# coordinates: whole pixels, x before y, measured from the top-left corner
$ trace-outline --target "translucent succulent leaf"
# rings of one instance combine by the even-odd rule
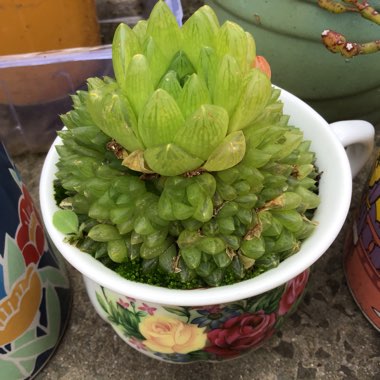
[[[225,250],[226,248],[225,243],[221,238],[217,237],[204,237],[198,241],[196,245],[197,249],[198,248],[204,252],[211,255],[217,254]]]
[[[171,95],[162,89],[159,89],[155,91],[146,104],[144,109],[141,114],[138,123],[138,129],[141,139],[146,147],[151,147],[158,146],[172,142],[177,132],[183,127],[184,119],[180,110],[176,102]]]
[[[217,63],[215,49],[208,47],[203,47],[200,51],[200,53],[197,65],[197,72],[199,76],[203,78],[209,89],[214,87],[216,71],[216,61]]]
[[[287,156],[298,147],[301,142],[302,142],[303,136],[302,131],[293,129],[289,131],[284,133],[284,141],[278,142],[280,143],[282,148],[271,157],[275,159],[279,160],[286,157]]]
[[[112,240],[107,242],[107,251],[108,255],[112,261],[117,263],[121,263],[127,260],[127,247],[124,239],[119,239],[117,240]]]
[[[245,152],[246,147],[244,134],[240,131],[235,131],[237,132],[230,133],[223,141],[210,155],[203,168],[208,171],[218,171],[227,169],[237,164],[243,159]]]
[[[239,101],[234,113],[231,118],[229,129],[230,132],[242,129],[246,127],[257,118],[264,109],[270,98],[271,94],[271,83],[267,76],[257,69],[252,69],[244,80],[243,85],[242,93],[239,99]]]
[[[172,70],[176,72],[181,85],[183,86],[186,81],[190,75],[191,75],[196,72],[195,71],[194,67],[190,61],[185,53],[181,50],[177,52],[177,53],[174,57],[169,66],[168,70]]]
[[[131,169],[132,170],[144,173],[153,173],[153,172],[149,167],[148,168],[144,159],[144,152],[141,150],[136,150],[129,154],[123,159],[122,164],[123,165]]]
[[[136,54],[141,52],[141,47],[138,39],[136,35],[128,25],[124,24],[120,24],[117,28],[115,32],[112,44],[112,57],[113,67],[116,79],[121,88],[124,89],[126,88],[125,83],[125,77],[127,68],[132,57]]]
[[[184,85],[183,89],[178,99],[178,104],[185,118],[186,119],[191,115],[202,105],[211,103],[210,96],[207,86],[203,79],[196,74],[192,74],[187,80]]]
[[[193,65],[196,65],[200,53],[200,49],[204,46],[214,47],[217,33],[219,29],[219,23],[215,14],[211,8],[207,6],[205,6],[198,9],[185,23],[182,28],[184,41],[183,44],[183,49],[188,56]]]
[[[151,169],[155,172],[165,176],[175,176],[195,169],[201,166],[203,162],[201,159],[193,156],[174,144],[168,144],[146,149],[144,155],[146,161]]]
[[[176,72],[172,70],[171,70],[162,78],[158,86],[158,88],[160,88],[164,90],[170,94],[174,99],[178,99],[182,91],[182,88],[178,80],[178,77]]]
[[[170,61],[166,58],[164,54],[157,45],[152,37],[149,37],[145,43],[143,51],[149,63],[151,73],[151,77],[152,83],[155,88],[167,70]]]
[[[218,57],[221,58],[225,55],[228,54],[234,57],[237,61],[241,69],[246,69],[247,65],[247,56],[248,44],[247,37],[245,32],[238,24],[228,21],[227,21],[220,27],[216,42],[216,52]]]
[[[114,92],[106,92],[101,89],[97,89],[89,92],[88,110],[96,125],[107,135],[113,138],[127,150],[132,151],[143,148],[143,145],[135,133],[137,129],[136,124],[137,124],[134,113],[126,97],[121,94]]]
[[[226,135],[228,127],[228,114],[224,109],[218,106],[204,104],[185,122],[184,128],[179,130],[174,139],[174,143],[191,154],[204,160],[205,161],[214,150],[223,140]]]
[[[141,46],[144,44],[146,36],[147,26],[147,20],[139,20],[136,25],[132,29],[135,34],[136,35]]]
[[[214,176],[206,172],[200,175],[195,177],[194,180],[208,196],[212,197],[214,194],[216,190],[216,181]]]
[[[239,100],[242,87],[242,75],[238,64],[235,58],[229,55],[225,55],[221,61],[216,72],[215,83],[212,93],[213,99],[213,103],[225,108],[230,116],[231,116]]]
[[[200,204],[204,202],[206,195],[201,186],[199,183],[194,182],[190,184],[190,185],[186,187],[186,194],[187,200],[191,205],[196,207]]]
[[[255,62],[256,56],[256,44],[254,39],[252,35],[248,32],[246,32],[247,42],[247,59],[248,67],[252,67],[250,66]]]
[[[128,90],[127,95],[128,99],[134,110],[136,115],[140,114],[148,99],[152,94],[154,90],[152,81],[152,77],[149,65],[147,60],[145,56],[141,54],[135,54],[132,58],[126,72],[125,83]]]
[[[78,232],[79,223],[78,216],[73,211],[69,210],[57,210],[53,215],[53,225],[61,232],[65,234],[76,233]]]
[[[168,59],[170,60],[180,48],[182,44],[182,31],[180,28],[174,15],[168,6],[164,1],[158,1],[154,7],[150,15],[147,26],[146,35],[152,37],[158,46]]]
[[[186,264],[190,269],[194,269],[198,267],[201,261],[202,253],[200,250],[193,246],[183,248],[179,251],[181,256],[184,260]]]
[[[213,204],[211,198],[207,197],[206,197],[202,203],[198,204],[193,215],[193,218],[201,222],[206,222],[210,220],[212,218],[213,214]]]

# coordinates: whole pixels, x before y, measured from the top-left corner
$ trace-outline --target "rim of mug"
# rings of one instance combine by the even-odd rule
[[[311,141],[311,150],[316,152],[316,166],[323,171],[319,183],[319,190],[321,202],[315,213],[313,218],[318,224],[312,235],[302,242],[300,250],[280,263],[277,267],[267,271],[254,278],[223,286],[188,290],[172,289],[131,281],[124,278],[105,266],[99,261],[75,247],[64,241],[65,235],[60,232],[53,226],[52,219],[54,212],[59,209],[55,202],[53,185],[58,157],[55,146],[61,144],[61,140],[58,136],[49,150],[44,163],[40,180],[40,205],[45,228],[50,239],[66,260],[85,277],[100,285],[117,293],[148,302],[169,305],[194,306],[221,304],[252,297],[266,292],[286,283],[311,266],[323,255],[333,242],[341,230],[349,210],[352,190],[352,180],[349,160],[342,145],[329,127],[328,123],[314,110],[300,99],[281,88],[281,98],[284,103],[284,114],[290,114],[290,123],[304,130],[304,138]],[[308,125],[307,130],[302,128],[306,117]]]

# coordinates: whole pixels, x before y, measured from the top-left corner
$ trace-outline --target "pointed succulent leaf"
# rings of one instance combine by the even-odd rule
[[[164,90],[170,94],[174,99],[178,99],[182,91],[182,88],[178,80],[178,77],[176,72],[172,70],[171,70],[162,78],[158,86],[158,88],[160,88]]]
[[[144,173],[152,173],[154,172],[148,168],[144,159],[144,152],[141,150],[136,150],[129,154],[123,159],[122,164],[123,165],[131,169],[132,170]]]
[[[126,73],[125,84],[128,89],[127,93],[128,99],[134,110],[136,115],[139,115],[144,107],[148,99],[152,94],[154,90],[152,81],[152,77],[149,65],[147,60],[145,56],[141,54],[137,54],[132,57]]]
[[[152,37],[158,46],[168,59],[170,60],[180,48],[182,44],[182,31],[180,28],[174,15],[168,6],[164,1],[158,1],[154,7],[150,15],[147,26],[146,35]]]
[[[302,142],[303,136],[302,132],[298,130],[291,130],[293,131],[288,131],[284,133],[284,141],[281,141],[280,145],[281,143],[282,148],[272,156],[274,158],[272,159],[277,159],[279,160],[286,157],[287,156],[298,147],[301,142]]]
[[[167,70],[168,66],[169,66],[170,62],[163,53],[157,45],[152,37],[148,37],[144,45],[144,54],[148,60],[151,73],[151,77],[152,83],[155,88]]]
[[[200,158],[205,161],[214,150],[223,140],[226,135],[228,127],[228,114],[224,109],[218,106],[204,104],[186,121],[184,128],[179,130],[174,139],[174,143],[188,152],[192,155]]]
[[[192,74],[187,80],[180,95],[178,99],[178,104],[186,120],[190,116],[202,105],[210,103],[210,95],[207,87],[204,81],[196,74]]]
[[[167,144],[146,149],[144,155],[145,160],[151,169],[157,173],[166,176],[172,176],[179,175],[197,168],[201,166],[203,162],[201,159],[193,156],[174,144]]]
[[[210,155],[203,168],[208,171],[219,171],[227,169],[237,164],[243,159],[245,152],[246,147],[244,134],[240,131],[235,131],[237,132],[230,133],[223,141]]]
[[[248,68],[252,67],[252,64],[255,62],[256,58],[256,45],[255,41],[253,37],[249,32],[244,32],[246,33],[247,41],[247,60]]]
[[[193,65],[196,65],[200,53],[200,49],[204,46],[214,47],[217,33],[219,28],[219,24],[216,15],[210,7],[206,6],[200,8],[187,20],[182,29],[184,41],[183,44],[183,49],[188,56]]]
[[[133,31],[138,39],[139,42],[141,46],[144,44],[146,36],[147,26],[147,20],[139,20],[135,26],[133,27]]]
[[[246,127],[259,116],[264,109],[270,98],[271,94],[271,83],[267,76],[258,69],[252,69],[244,80],[242,92],[237,106],[234,113],[231,118],[229,129],[230,132],[242,129]]]
[[[235,58],[229,55],[225,55],[220,63],[216,73],[215,84],[212,95],[214,104],[224,107],[230,116],[233,112],[240,97],[240,93],[242,88],[242,75],[238,64]]]
[[[135,134],[132,127],[136,124],[135,117],[132,110],[128,106],[128,100],[121,94],[115,92],[107,93],[100,89],[90,91],[89,95],[88,110],[92,118],[98,127],[107,135],[114,139],[126,149],[132,151],[143,148],[143,146],[139,139]]]
[[[208,88],[214,88],[216,72],[216,62],[217,62],[215,50],[209,47],[203,47],[200,52],[197,68],[198,75],[203,78],[203,79],[207,84]]]
[[[246,69],[247,63],[247,54],[248,46],[247,37],[245,32],[238,24],[228,21],[227,21],[220,27],[216,42],[216,53],[220,60],[226,53],[234,57],[238,63],[241,69]]]
[[[125,81],[126,71],[128,67],[130,61],[132,57],[136,54],[141,52],[141,47],[137,37],[130,27],[125,24],[120,24],[117,28],[115,32],[112,44],[112,59],[113,67],[116,79],[121,88],[125,90]]]
[[[181,85],[183,85],[189,76],[193,74],[195,71],[194,67],[186,55],[181,49],[174,57],[169,66],[169,70],[172,70],[176,72]]]
[[[141,139],[146,147],[151,147],[158,146],[172,142],[174,137],[179,130],[183,127],[184,119],[180,110],[176,102],[171,95],[164,90],[159,89],[155,91],[146,104],[138,121],[138,128]]]

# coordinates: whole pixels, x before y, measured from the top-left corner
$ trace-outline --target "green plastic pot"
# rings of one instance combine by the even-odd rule
[[[366,42],[380,38],[380,27],[354,13],[332,14],[318,7],[317,1],[299,0],[208,0],[204,2],[213,8],[221,21],[230,20],[238,23],[254,35],[257,46],[257,54],[265,56],[271,66],[273,83],[293,93],[308,103],[329,121],[360,118],[376,123],[380,121],[380,52],[346,59],[339,54],[333,54],[324,47],[321,41],[321,32],[326,29],[331,29],[344,34],[350,41]],[[380,0],[372,0],[371,4],[380,10]]]

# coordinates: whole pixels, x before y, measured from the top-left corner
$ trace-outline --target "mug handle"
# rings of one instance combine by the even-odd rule
[[[361,120],[348,120],[346,121],[340,121],[329,124],[332,130],[338,139],[345,148],[350,164],[352,177],[355,177],[363,167],[369,158],[374,147],[375,128],[371,123]]]

